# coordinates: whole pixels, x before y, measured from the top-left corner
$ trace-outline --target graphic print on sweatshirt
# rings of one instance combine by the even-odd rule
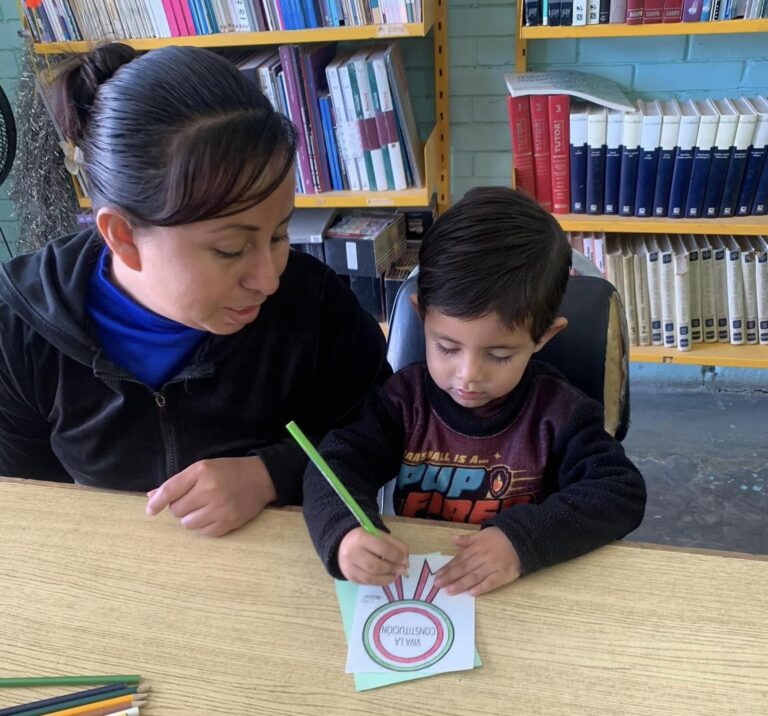
[[[537,503],[543,500],[544,483],[543,479],[555,434],[554,424],[559,423],[567,409],[545,384],[526,399],[519,412],[509,423],[488,436],[467,435],[449,426],[440,416],[427,399],[423,376],[414,365],[404,371],[388,384],[388,395],[403,417],[405,447],[393,497],[396,515],[479,524],[515,504]]]

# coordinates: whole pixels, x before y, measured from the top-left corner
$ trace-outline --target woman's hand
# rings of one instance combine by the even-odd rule
[[[221,536],[241,527],[255,517],[271,502],[275,501],[277,497],[273,483],[262,459],[258,457],[222,458],[199,461],[168,479],[163,485],[149,492],[146,510],[149,515],[155,515],[167,508],[188,529],[193,529],[207,536]]]

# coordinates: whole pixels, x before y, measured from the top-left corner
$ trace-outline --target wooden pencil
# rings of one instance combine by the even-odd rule
[[[100,703],[106,700],[128,696],[133,696],[134,692],[133,689],[123,688],[124,689],[111,690],[101,694],[66,700],[43,706],[39,706],[33,703],[28,705],[22,710],[17,712],[14,716],[44,716],[68,709]]]
[[[88,689],[85,691],[74,691],[69,694],[63,694],[60,696],[53,696],[48,699],[42,699],[26,704],[0,709],[0,716],[17,716],[33,709],[38,709],[48,706],[59,706],[64,709],[63,704],[80,699],[86,699],[99,696],[102,700],[106,698],[105,694],[110,694],[117,691],[123,691],[127,688],[126,684],[120,683],[118,684],[110,684],[93,689]],[[130,691],[134,691],[138,687],[133,686]],[[88,703],[84,701],[80,703]]]
[[[90,686],[109,685],[120,683],[138,685],[142,679],[139,675],[91,675],[87,676],[66,676],[44,677],[24,677],[0,678],[0,688],[23,687],[66,686]]]
[[[143,704],[146,700],[129,695],[108,699],[58,711],[48,712],[49,716],[106,716],[113,711]]]

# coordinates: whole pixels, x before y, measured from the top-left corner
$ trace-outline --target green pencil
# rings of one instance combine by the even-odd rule
[[[288,431],[329,483],[354,516],[365,531],[374,536],[380,536],[380,532],[325,461],[295,422],[291,421],[286,426]]]
[[[56,686],[70,686],[107,685],[115,683],[139,684],[141,679],[139,675],[93,675],[91,676],[68,676],[46,677],[34,677],[0,678],[0,688],[7,687],[33,687]]]

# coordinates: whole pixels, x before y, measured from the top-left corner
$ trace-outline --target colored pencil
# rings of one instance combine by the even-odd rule
[[[380,536],[379,531],[326,462],[295,422],[291,421],[285,426],[288,431],[329,483],[354,516],[365,531],[374,536]]]
[[[17,712],[16,716],[45,716],[76,707],[98,705],[106,700],[127,697],[132,697],[135,692],[131,689],[120,689],[118,690],[112,690],[105,693],[93,696],[67,700],[49,705],[40,707],[30,704],[25,710]]]
[[[60,711],[50,712],[50,716],[106,716],[110,713],[121,708],[125,709],[130,707],[143,705],[145,700],[136,701],[135,697],[127,696],[123,696],[72,708],[68,708]]]
[[[0,709],[0,716],[16,716],[31,710],[51,706],[60,706],[67,702],[96,697],[103,699],[106,694],[112,694],[113,692],[124,691],[127,687],[125,683],[116,683],[92,689],[70,693],[33,702],[16,706]],[[135,686],[130,692],[135,692]]]
[[[32,677],[0,678],[0,688],[17,687],[71,686],[86,686],[111,685],[116,683],[139,684],[141,680],[140,675],[94,675],[90,676],[68,676],[46,677]]]

